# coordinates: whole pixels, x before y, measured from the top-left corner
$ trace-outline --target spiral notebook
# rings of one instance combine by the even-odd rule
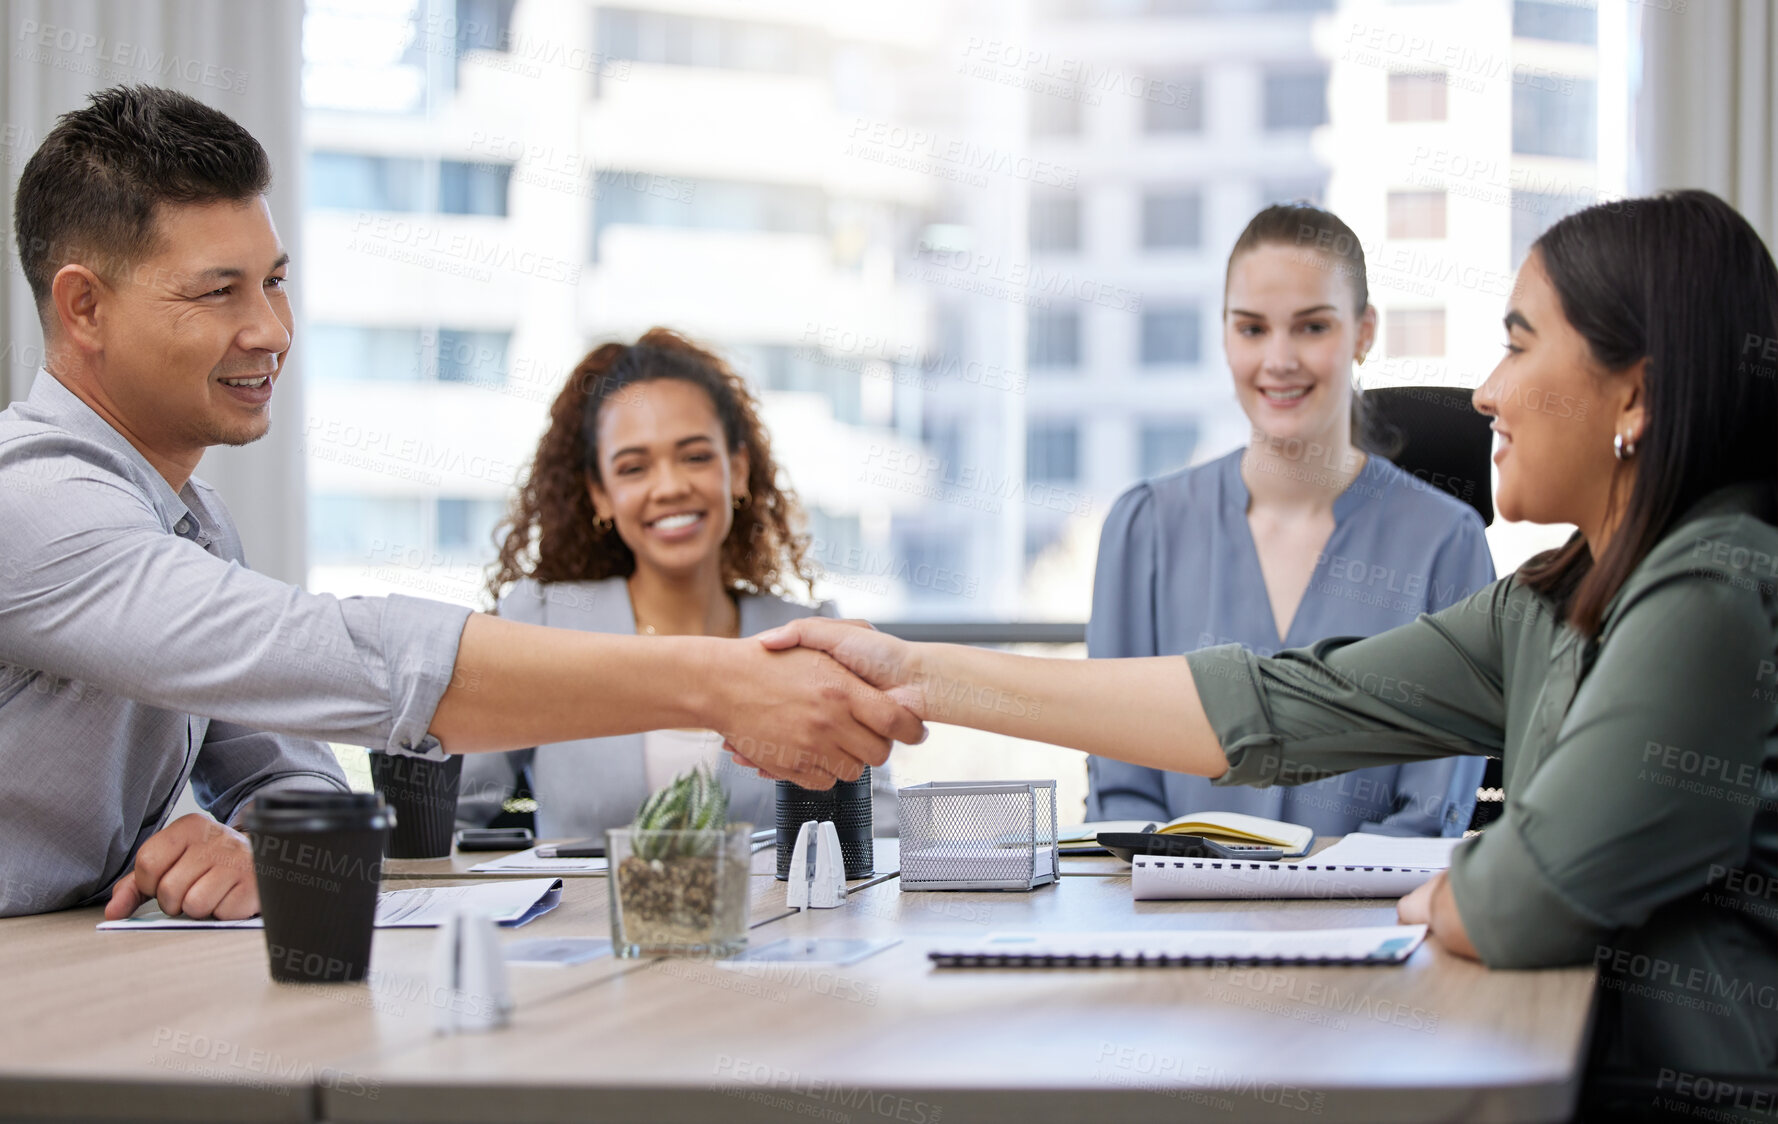
[[[1388,965],[1404,963],[1425,938],[1426,925],[1402,925],[1322,930],[1273,930],[1122,932],[1043,934],[1027,933],[996,933],[969,945],[929,951],[928,956],[935,966],[949,968],[1182,967],[1203,964],[1349,964]]]
[[[1290,898],[1349,899],[1401,897],[1444,871],[1445,865],[1356,864],[1336,861],[1273,862],[1209,859],[1188,859],[1137,855],[1132,862],[1131,878],[1134,900],[1213,899],[1279,899]]]

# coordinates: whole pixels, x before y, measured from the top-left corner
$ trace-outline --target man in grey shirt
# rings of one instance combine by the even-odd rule
[[[913,716],[821,655],[771,655],[750,641],[618,637],[521,625],[424,599],[315,596],[246,569],[237,533],[217,495],[192,474],[208,446],[247,443],[266,433],[275,385],[292,338],[287,262],[264,199],[271,172],[263,148],[229,117],[171,90],[115,87],[63,117],[25,167],[14,204],[18,251],[44,327],[46,361],[27,399],[0,413],[0,905],[1,917],[109,900],[107,916],[125,916],[151,896],[169,913],[244,918],[259,908],[245,838],[228,826],[251,796],[282,787],[345,786],[324,739],[431,757],[670,727],[709,726],[764,773],[820,788],[886,760],[890,739],[918,740],[924,732]],[[219,825],[200,815],[166,821],[187,780]]]

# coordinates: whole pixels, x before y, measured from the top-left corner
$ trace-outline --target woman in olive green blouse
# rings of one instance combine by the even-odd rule
[[[1448,949],[1500,969],[1595,964],[1602,980],[1589,1071],[1593,1106],[1620,1090],[1652,1089],[1663,1070],[1769,1083],[1778,1067],[1778,714],[1778,548],[1773,480],[1778,470],[1778,269],[1750,225],[1714,195],[1685,192],[1592,207],[1556,223],[1532,249],[1508,303],[1506,355],[1473,399],[1497,431],[1498,508],[1507,519],[1578,525],[1574,539],[1453,607],[1368,639],[1329,639],[1266,659],[1227,645],[1172,659],[1048,661],[954,646],[916,645],[834,622],[800,621],[764,638],[770,646],[820,646],[930,719],[960,723],[1233,784],[1296,784],[1353,769],[1458,753],[1502,757],[1507,798],[1504,816],[1456,853],[1450,871],[1399,902],[1403,921],[1424,922]]]

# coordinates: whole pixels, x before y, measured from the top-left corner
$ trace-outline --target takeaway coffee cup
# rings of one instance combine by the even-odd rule
[[[463,758],[453,754],[442,762],[372,751],[369,755],[370,769],[375,788],[397,816],[388,844],[388,858],[435,858],[448,856],[451,852]]]
[[[396,816],[379,794],[321,790],[272,793],[255,798],[241,822],[251,841],[272,979],[283,982],[355,982],[363,980],[369,963],[384,848]]]

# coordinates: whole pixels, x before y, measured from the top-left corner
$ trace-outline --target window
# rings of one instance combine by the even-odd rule
[[[1436,357],[1445,355],[1445,311],[1441,309],[1390,309],[1385,316],[1386,349],[1390,358],[1407,357]]]
[[[1036,196],[1029,201],[1029,244],[1032,252],[1047,253],[1077,252],[1080,248],[1080,201],[1077,195],[1063,196]]]
[[[601,174],[594,209],[595,234],[612,224],[809,234],[826,232],[826,195],[818,188],[720,180],[688,180],[652,174],[613,170]]]
[[[507,361],[511,333],[505,332],[441,329],[436,335],[436,376],[439,382],[468,383],[486,386],[501,386],[506,381]]]
[[[1264,126],[1269,132],[1313,128],[1327,123],[1327,96],[1328,73],[1325,69],[1312,70],[1268,71],[1264,77]]]
[[[818,395],[825,398],[836,422],[857,425],[862,417],[861,363],[843,358],[837,362],[825,362],[808,348],[795,348],[781,344],[733,344],[723,349],[732,359],[737,370],[760,390]]]
[[[1027,365],[1032,369],[1074,368],[1079,366],[1081,357],[1079,312],[1073,310],[1033,310],[1028,317]]]
[[[512,169],[511,164],[473,163],[442,161],[440,165],[439,212],[449,214],[503,216],[507,214],[507,192]]]
[[[1147,249],[1197,248],[1201,246],[1201,224],[1202,200],[1197,191],[1164,191],[1145,193],[1142,202],[1142,246]]]
[[[1142,425],[1139,435],[1139,472],[1142,477],[1149,478],[1187,466],[1190,462],[1198,440],[1198,427],[1188,422],[1167,422]]]
[[[310,154],[307,164],[307,188],[309,205],[317,208],[398,212],[420,211],[425,205],[425,168],[422,159],[335,152],[315,152]]]
[[[426,211],[433,201],[429,196],[430,177],[437,175],[436,210],[442,214],[507,215],[507,186],[512,170],[509,164],[439,161],[436,173],[429,171],[428,161],[417,158],[334,152],[313,152],[308,161],[309,205],[317,208],[397,212]]]
[[[1140,363],[1145,366],[1154,366],[1196,363],[1199,359],[1200,341],[1200,315],[1197,308],[1189,306],[1146,307],[1141,316],[1140,339]]]
[[[443,550],[492,554],[494,528],[506,515],[506,506],[501,500],[442,497],[437,500],[437,545]]]
[[[1070,88],[1065,91],[1035,90],[1029,94],[1030,130],[1033,137],[1067,137],[1080,135],[1082,118],[1079,88]]]
[[[1388,80],[1388,121],[1394,123],[1417,122],[1438,122],[1447,120],[1448,75],[1444,70],[1419,73],[1392,73]]]
[[[1073,483],[1078,477],[1079,437],[1077,427],[1071,423],[1043,423],[1032,425],[1027,432],[1026,451],[1026,477],[1028,482],[1059,483]]]
[[[455,0],[455,45],[458,56],[472,50],[508,51],[510,46],[511,17],[517,0]]]
[[[1446,194],[1441,191],[1391,191],[1387,198],[1387,223],[1388,237],[1392,239],[1442,239],[1446,237]]]
[[[1587,45],[1595,45],[1597,38],[1597,13],[1594,8],[1574,3],[1570,0],[1551,2],[1547,0],[1513,0],[1513,35],[1517,38],[1546,40]]]
[[[372,565],[427,546],[424,500],[416,496],[385,496],[323,493],[309,496],[309,552],[313,563]]]
[[[1514,85],[1512,109],[1513,118],[1512,147],[1515,154],[1550,156],[1592,161],[1596,152],[1595,82],[1591,79],[1538,74]]]
[[[1200,75],[1189,73],[1152,78],[1143,86],[1143,129],[1149,134],[1196,133],[1203,129],[1203,83]]]
[[[1523,261],[1534,241],[1550,226],[1559,219],[1592,204],[1595,200],[1588,195],[1554,194],[1515,191],[1512,195],[1511,237],[1512,241],[1511,262],[1515,268]]]
[[[1321,178],[1288,178],[1261,181],[1259,188],[1261,206],[1281,203],[1307,202],[1320,207],[1323,203],[1327,181]]]
[[[819,74],[825,67],[829,53],[828,41],[814,29],[785,24],[690,15],[649,10],[602,7],[597,11],[597,49],[604,60],[637,62],[647,64],[775,73]]]
[[[424,377],[422,332],[417,328],[384,327],[331,324],[314,324],[302,335],[302,345],[305,353],[304,372],[308,378],[326,380],[364,380],[369,381],[418,380]]]

